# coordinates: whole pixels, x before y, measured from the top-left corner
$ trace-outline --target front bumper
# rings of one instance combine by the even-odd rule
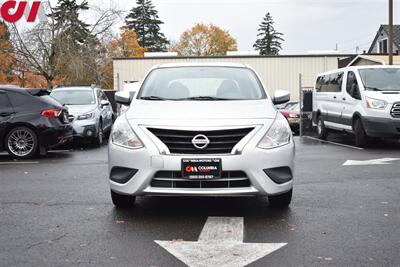
[[[87,139],[94,138],[98,135],[99,131],[99,125],[96,119],[86,120],[79,120],[75,119],[73,122],[73,137],[76,139]]]
[[[400,137],[400,119],[383,118],[377,117],[363,117],[363,125],[368,136],[373,137],[388,137],[386,138],[395,137]]]
[[[132,178],[128,182],[121,184],[110,180],[111,190],[120,194],[133,195],[164,195],[187,196],[251,196],[262,195],[260,196],[275,195],[285,193],[291,190],[293,186],[293,180],[280,184],[276,183],[268,176],[264,170],[283,167],[288,167],[293,173],[294,167],[294,145],[293,141],[288,145],[279,148],[268,150],[257,148],[257,143],[254,139],[253,142],[248,143],[240,155],[161,155],[155,151],[150,143],[148,147],[137,150],[132,150],[120,147],[115,145],[110,142],[109,147],[109,174],[114,167],[133,169],[137,170]],[[250,186],[246,187],[232,188],[177,188],[153,187],[151,184],[157,172],[162,171],[181,171],[181,161],[183,158],[187,159],[193,158],[197,159],[202,158],[218,158],[222,159],[222,170],[227,172],[232,171],[241,171],[245,173],[250,182]]]

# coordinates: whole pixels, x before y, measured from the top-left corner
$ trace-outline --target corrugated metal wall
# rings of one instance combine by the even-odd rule
[[[317,74],[338,68],[338,62],[339,56],[280,56],[278,57],[238,57],[204,58],[148,58],[126,59],[114,59],[114,78],[115,90],[120,90],[125,81],[143,80],[144,76],[152,66],[164,63],[195,62],[230,62],[247,64],[255,68],[261,77],[271,95],[276,90],[282,89],[291,91],[292,96],[292,100],[299,100],[299,74],[302,74],[303,86],[308,87],[312,87]]]

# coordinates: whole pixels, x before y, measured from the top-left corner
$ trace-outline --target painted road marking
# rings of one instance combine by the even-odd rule
[[[34,164],[40,164],[40,162],[24,162],[15,161],[11,162],[0,162],[0,165],[19,165]]]
[[[316,141],[323,142],[321,143],[326,143],[330,144],[344,147],[349,148],[360,150],[364,150],[365,149],[349,145],[333,142],[332,141],[322,140],[317,138],[306,136],[302,138],[305,138],[310,139]]]
[[[392,162],[396,161],[400,161],[400,158],[383,158],[381,159],[377,159],[360,161],[354,160],[349,160],[344,163],[343,166],[360,166],[377,165],[388,165],[392,164]]]
[[[180,240],[166,241],[154,241],[189,267],[241,267],[246,266],[262,258],[287,245],[287,243],[243,243],[244,227],[243,218],[215,217],[209,217],[201,233],[197,242],[192,242]]]

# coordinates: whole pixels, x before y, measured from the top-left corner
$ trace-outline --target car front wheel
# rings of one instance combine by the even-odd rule
[[[32,158],[37,153],[39,145],[37,136],[35,132],[31,129],[27,127],[16,127],[9,132],[6,137],[6,149],[9,154],[13,157],[20,160]]]
[[[368,138],[362,123],[361,119],[356,119],[353,126],[353,130],[355,135],[355,145],[362,148],[366,146],[367,142],[367,138]]]
[[[125,195],[119,194],[113,191],[111,191],[111,198],[113,203],[116,208],[126,208],[133,207],[134,203],[135,203],[136,197],[134,196]]]
[[[103,144],[104,138],[104,134],[102,122],[100,122],[99,127],[98,134],[93,141],[93,145],[96,147],[101,147]]]
[[[275,208],[279,208],[283,209],[288,207],[290,205],[292,198],[293,190],[292,188],[289,192],[282,194],[273,196],[269,196],[268,199],[271,207]]]
[[[325,126],[325,124],[321,116],[318,116],[317,123],[317,132],[318,138],[322,140],[326,140],[328,135],[328,132]]]

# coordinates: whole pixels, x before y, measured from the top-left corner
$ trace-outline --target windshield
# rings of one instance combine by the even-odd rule
[[[70,89],[72,90],[60,90],[58,91],[56,90],[51,93],[51,96],[57,100],[61,103],[67,105],[91,105],[95,104],[95,100],[94,96],[93,91],[89,90],[74,90]]]
[[[370,68],[372,69],[365,69],[359,70],[360,75],[363,83],[366,90],[375,91],[400,91],[400,69],[394,68],[374,68],[376,69]]]
[[[266,96],[262,88],[258,79],[252,70],[244,68],[218,67],[178,67],[176,68],[164,68],[153,70],[144,83],[138,98],[148,100],[187,100],[196,101],[219,100],[255,100],[264,99]]]

